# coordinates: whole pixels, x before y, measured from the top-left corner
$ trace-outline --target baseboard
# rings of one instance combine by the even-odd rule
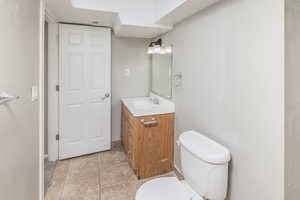
[[[179,179],[183,180],[184,178],[183,173],[176,164],[175,166],[174,164],[174,170],[177,175]]]
[[[174,166],[175,171],[176,171],[180,174],[182,175],[183,173],[182,172],[176,164]]]
[[[120,135],[119,137],[114,138],[113,137],[111,141],[113,142],[118,141],[122,140],[121,139]]]

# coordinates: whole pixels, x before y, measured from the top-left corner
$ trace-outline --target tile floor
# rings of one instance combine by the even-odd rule
[[[127,158],[120,143],[114,143],[112,146],[112,150],[95,154],[85,156],[57,162],[53,177],[46,196],[46,200],[122,200],[134,200],[135,194],[138,188],[146,181],[151,179],[142,180],[138,180],[128,163]],[[163,175],[164,176],[176,176],[174,172]]]
[[[48,188],[50,187],[54,171],[56,164],[56,162],[51,162],[47,160],[49,159],[45,159],[44,164],[45,162],[44,169],[45,179],[44,186],[44,190],[46,194]]]

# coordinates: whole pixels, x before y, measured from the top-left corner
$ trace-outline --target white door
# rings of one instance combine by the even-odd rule
[[[60,25],[60,106],[60,120],[59,155],[59,159],[64,159],[92,153],[110,149],[111,145],[111,100],[110,96],[111,90],[111,31],[107,28],[101,28],[73,25]]]

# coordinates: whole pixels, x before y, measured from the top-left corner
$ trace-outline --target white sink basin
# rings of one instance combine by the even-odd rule
[[[155,104],[154,104],[149,100],[136,100],[138,101],[134,101],[133,104],[134,108],[138,110],[147,110],[152,109],[156,106],[160,106]]]
[[[138,117],[141,116],[156,115],[163,114],[174,113],[175,111],[174,103],[170,101],[165,100],[165,101],[160,100],[159,104],[154,104],[150,99],[150,97],[138,97],[136,98],[130,98],[122,99],[122,101],[124,104],[133,115]]]

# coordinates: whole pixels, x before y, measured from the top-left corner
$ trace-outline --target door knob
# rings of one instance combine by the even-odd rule
[[[110,93],[106,93],[104,96],[103,98],[102,96],[102,100],[106,100],[105,99],[110,97]]]

